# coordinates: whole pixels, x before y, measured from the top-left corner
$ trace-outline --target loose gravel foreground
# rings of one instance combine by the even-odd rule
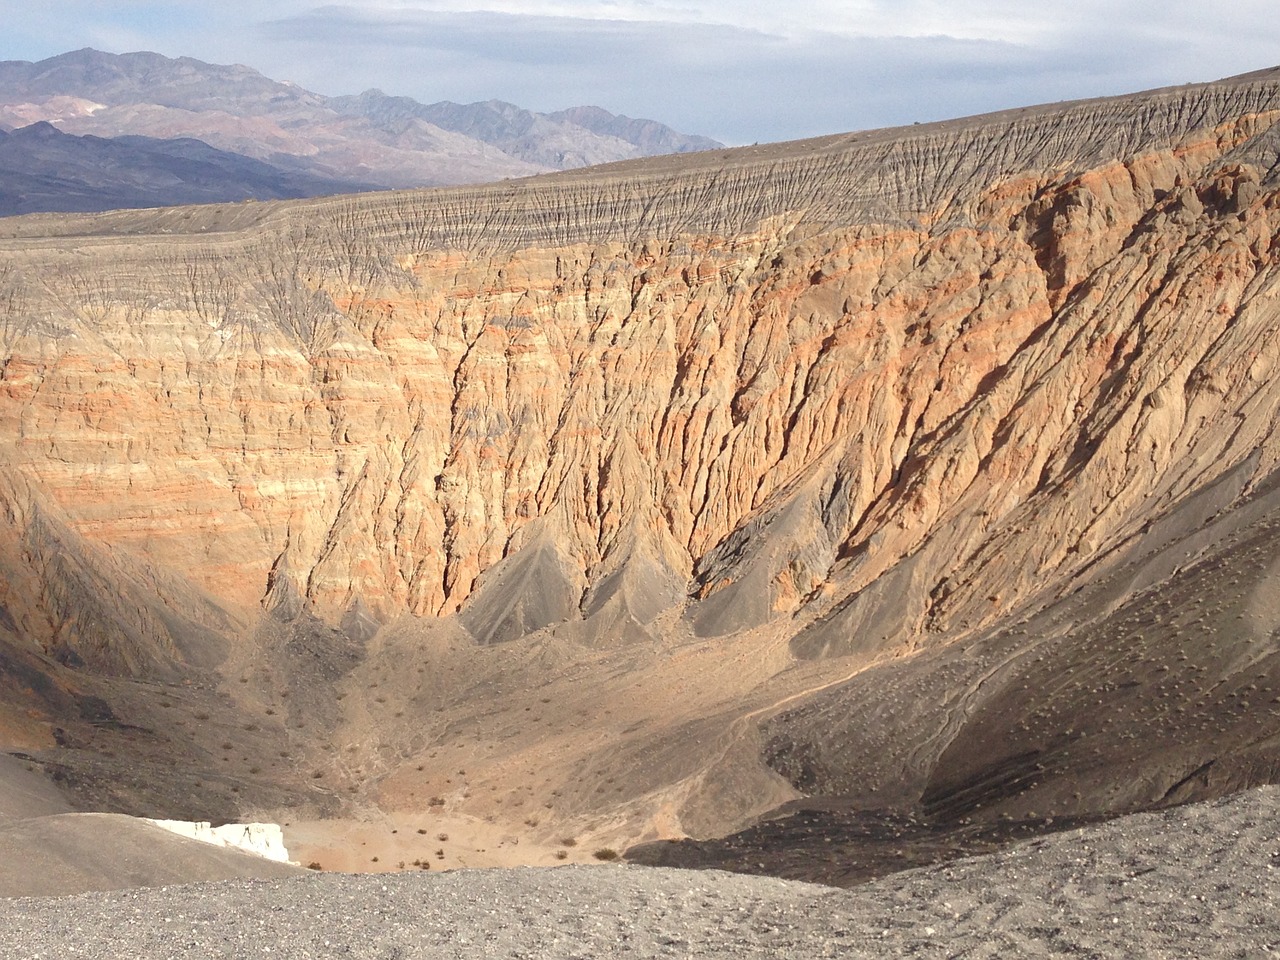
[[[1123,819],[1081,831],[1053,835],[988,856],[900,874],[850,890],[732,874],[620,866],[536,868],[374,876],[320,875],[273,881],[231,881],[58,898],[0,900],[0,955],[8,960],[165,960],[184,957],[297,959],[327,957],[409,960],[417,958],[541,958],[556,960],[614,957],[832,958],[877,957],[975,958],[1018,957],[1260,957],[1280,950],[1280,789],[1267,788],[1222,801]]]

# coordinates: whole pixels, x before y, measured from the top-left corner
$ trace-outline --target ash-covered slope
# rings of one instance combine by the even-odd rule
[[[928,817],[1089,815],[1210,794],[1274,778],[1271,632],[1280,622],[1264,598],[1271,542],[1255,537],[1230,599],[1194,562],[1243,563],[1243,518],[1266,518],[1277,459],[1277,263],[1280,73],[911,128],[617,165],[486,187],[297,203],[7,221],[0,253],[0,443],[5,451],[0,563],[8,572],[2,626],[16,644],[56,654],[74,677],[244,676],[231,690],[277,709],[288,670],[311,670],[303,692],[349,682],[341,707],[320,695],[326,732],[346,730],[356,757],[325,768],[407,804],[449,761],[432,750],[466,740],[468,789],[458,808],[481,811],[486,786],[524,777],[521,800],[632,838],[722,831],[799,792]],[[1217,603],[1213,637],[1150,611],[1166,584],[1180,608]],[[619,740],[601,745],[571,734],[592,712]],[[1081,717],[1114,729],[1082,745]],[[545,727],[502,714],[518,703]],[[1097,777],[1080,779],[1097,741]]]

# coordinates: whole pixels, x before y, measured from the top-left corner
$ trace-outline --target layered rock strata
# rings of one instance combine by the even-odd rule
[[[706,639],[764,628],[790,641],[795,658],[852,657],[842,670],[958,641],[1059,598],[1147,535],[1178,503],[1229,476],[1236,499],[1250,496],[1280,460],[1277,381],[1280,74],[1269,72],[1222,82],[912,128],[609,167],[487,187],[284,204],[11,220],[0,243],[0,562],[5,568],[0,627],[69,663],[123,675],[166,677],[216,665],[264,618],[314,617],[362,641],[394,618],[453,616],[477,643],[506,642],[565,621],[584,621],[579,637],[600,648],[649,640],[673,610]]]

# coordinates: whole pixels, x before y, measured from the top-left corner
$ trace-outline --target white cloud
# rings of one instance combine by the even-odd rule
[[[1274,0],[1231,0],[1208,7],[1200,0],[906,0],[812,0],[781,7],[776,0],[349,0],[344,7],[369,16],[396,16],[418,13],[498,13],[519,16],[645,23],[697,24],[744,28],[791,38],[819,32],[849,37],[934,37],[1046,44],[1063,35],[1094,26],[1105,31],[1125,31],[1139,26],[1178,35],[1201,32],[1241,35],[1253,25],[1265,30],[1274,16]],[[263,7],[300,7],[306,4],[275,2]]]
[[[1074,8],[1060,4],[961,1],[945,5],[926,0],[814,3],[800,20],[789,16],[785,34],[757,0],[734,3],[547,0],[516,5],[505,0],[479,0],[484,12],[447,0],[406,0],[402,2],[322,7],[268,25],[268,38],[280,52],[345,47],[360,66],[361,83],[426,99],[511,99],[539,110],[589,102],[735,142],[781,139],[971,113],[1029,103],[1115,93],[1218,76],[1263,66],[1275,48],[1255,30],[1227,42],[1202,26],[1177,28],[1178,17],[1191,18],[1192,4],[1168,6],[1160,20],[1139,2],[1103,17],[1101,0],[1079,0]],[[332,64],[312,58],[318,69],[299,83],[336,83]],[[1084,10],[1077,20],[1062,11]]]
[[[34,59],[89,44],[112,50],[144,49],[220,62],[240,62],[323,93],[351,93],[373,86],[426,101],[501,98],[540,110],[590,103],[734,142],[773,140],[979,112],[1013,105],[1132,91],[1158,85],[1204,80],[1268,66],[1280,60],[1280,18],[1274,17],[1274,0],[1231,0],[1208,7],[1200,0],[813,0],[781,8],[776,0],[354,0],[339,5],[303,0],[194,0],[117,2],[0,0],[8,55]]]

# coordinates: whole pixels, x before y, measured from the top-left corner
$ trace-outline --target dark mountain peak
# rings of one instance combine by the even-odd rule
[[[161,204],[227,202],[248,199],[277,199],[323,195],[369,188],[367,184],[332,179],[288,169],[218,149],[194,138],[158,139],[141,136],[104,137],[68,135],[43,120],[0,137],[0,216],[42,211],[88,211],[155,206]]]
[[[374,117],[380,114],[415,115],[421,112],[423,105],[410,97],[390,95],[377,88],[371,88],[353,96],[343,96],[328,98],[327,105],[341,113],[363,115]]]
[[[169,59],[155,53],[139,52],[117,55],[89,48],[55,56],[32,64],[31,78],[49,82],[76,84],[101,84],[128,78],[138,78],[162,69]]]
[[[476,104],[472,104],[472,106],[482,106],[486,108],[505,115],[520,114],[530,114],[531,112],[513,103],[499,99],[490,99]]]
[[[49,58],[31,64],[26,78],[28,83],[44,87],[51,84],[82,89],[87,85],[99,85],[119,78],[123,73],[117,57],[91,48],[83,49]]]
[[[173,58],[151,51],[136,51],[119,54],[108,53],[91,47],[54,56],[31,65],[46,73],[62,70],[95,70],[107,75],[140,79],[155,75],[184,74],[196,73],[212,76],[240,75],[256,77],[276,84],[252,68],[241,64],[217,65],[186,56]]]
[[[112,54],[89,47],[85,47],[50,57],[32,64],[51,69],[70,66],[109,65],[122,58],[118,55]]]
[[[12,131],[15,139],[36,140],[54,140],[69,137],[47,121],[39,121]]]

